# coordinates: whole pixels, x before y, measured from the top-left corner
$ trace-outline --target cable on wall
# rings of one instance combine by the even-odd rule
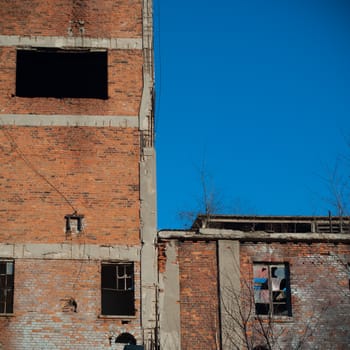
[[[20,157],[28,168],[32,170],[35,174],[48,184],[52,189],[58,193],[71,208],[75,214],[77,211],[76,209],[64,194],[52,183],[43,175],[38,171],[29,159],[25,156],[9,131],[5,128],[3,124],[4,124],[3,120],[0,118],[1,124],[2,122],[1,128],[5,136],[10,143],[14,148],[16,152]]]

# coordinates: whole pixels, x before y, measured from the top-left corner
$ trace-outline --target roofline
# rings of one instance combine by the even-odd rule
[[[250,232],[246,232],[234,230],[202,228],[196,231],[190,230],[162,230],[158,232],[158,240],[201,241],[233,240],[235,240],[242,242],[291,242],[295,243],[297,242],[314,243],[318,242],[329,243],[335,243],[333,244],[341,243],[350,244],[350,233],[292,233],[271,233],[263,231]]]
[[[218,220],[226,221],[227,220],[231,221],[243,219],[246,220],[272,220],[277,222],[283,220],[294,221],[298,221],[329,220],[330,217],[334,220],[339,220],[341,219],[346,220],[350,220],[350,216],[331,216],[333,215],[322,216],[312,215],[314,216],[300,215],[239,215],[217,214],[208,215],[200,214],[196,217],[195,221],[199,219]]]

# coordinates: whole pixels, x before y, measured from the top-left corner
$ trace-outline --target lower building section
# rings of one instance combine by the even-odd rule
[[[261,350],[268,349],[348,349],[350,342],[350,276],[349,272],[350,254],[350,236],[346,233],[290,233],[244,232],[236,230],[214,229],[207,228],[194,231],[160,231],[159,236],[159,272],[160,294],[159,303],[160,325],[160,341],[163,349],[191,350],[200,349],[224,350],[241,349]]]
[[[135,249],[135,260],[101,258],[62,259],[40,258],[0,258],[0,349],[92,349],[123,349],[127,345],[143,345],[143,335],[141,322],[140,281],[140,263]]]
[[[318,233],[316,224],[312,232],[304,232],[309,220],[305,217],[301,232],[279,232],[281,218],[273,218],[279,225],[269,222],[269,231],[244,231],[236,221],[234,229],[222,228],[199,228],[188,231],[160,231],[156,246],[147,241],[139,245],[114,245],[65,242],[48,244],[32,243],[0,243],[0,350],[52,350],[108,350],[246,350],[348,349],[350,341],[350,235],[339,227],[338,232]],[[287,229],[294,228],[298,231],[298,225],[283,223]],[[144,229],[144,238],[152,231]]]

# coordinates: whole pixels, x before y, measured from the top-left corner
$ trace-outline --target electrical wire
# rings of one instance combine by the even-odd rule
[[[15,151],[20,157],[28,168],[29,168],[39,177],[44,181],[62,197],[66,203],[70,206],[74,213],[78,212],[75,208],[64,194],[52,183],[43,175],[39,172],[33,164],[23,153],[20,148],[18,144],[14,139],[10,132],[6,128],[2,119],[0,118],[2,125],[0,126],[5,136]],[[75,292],[76,285],[81,275],[84,263],[84,258],[86,250],[86,244],[85,237],[84,235],[83,244],[83,256],[75,279],[72,288],[73,295]],[[72,297],[71,297],[74,301],[76,300]]]
[[[74,213],[78,212],[77,211],[76,209],[64,194],[52,183],[43,175],[39,172],[29,159],[25,156],[11,134],[6,128],[2,119],[0,118],[1,124],[2,122],[1,128],[5,136],[10,143],[14,148],[16,152],[20,157],[28,168],[44,181],[55,191],[63,198],[66,203],[70,206]]]

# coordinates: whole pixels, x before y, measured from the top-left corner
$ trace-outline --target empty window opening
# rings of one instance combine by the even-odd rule
[[[105,315],[132,316],[135,314],[134,297],[134,263],[103,263],[101,270],[101,294],[102,314]]]
[[[17,50],[16,85],[16,95],[20,97],[43,97],[66,98],[89,98],[108,99],[107,83],[108,79],[107,64],[107,51],[100,52],[63,50],[53,49],[37,49],[35,50]]]
[[[4,260],[0,260],[0,314],[8,314],[13,313],[13,308],[14,286],[14,261]]]
[[[305,223],[285,222],[281,223],[271,222],[262,222],[249,220],[245,221],[233,222],[218,221],[213,220],[208,223],[210,228],[219,228],[224,229],[237,230],[245,232],[254,232],[263,231],[267,232],[296,233],[306,233],[312,231],[310,223]],[[197,218],[195,223],[193,225],[199,224],[196,222],[202,218]]]
[[[73,214],[69,214],[65,216],[66,226],[65,231],[66,229],[66,234],[70,234],[74,233],[77,234],[82,232],[83,230],[83,221],[84,217],[83,215]]]
[[[253,265],[254,274],[254,278],[253,282],[254,290],[255,310],[257,315],[274,315],[291,316],[290,286],[289,273],[289,268],[288,264],[265,264],[259,263]]]
[[[116,338],[115,343],[120,343],[125,344],[136,345],[136,340],[134,336],[129,333],[122,333]]]

